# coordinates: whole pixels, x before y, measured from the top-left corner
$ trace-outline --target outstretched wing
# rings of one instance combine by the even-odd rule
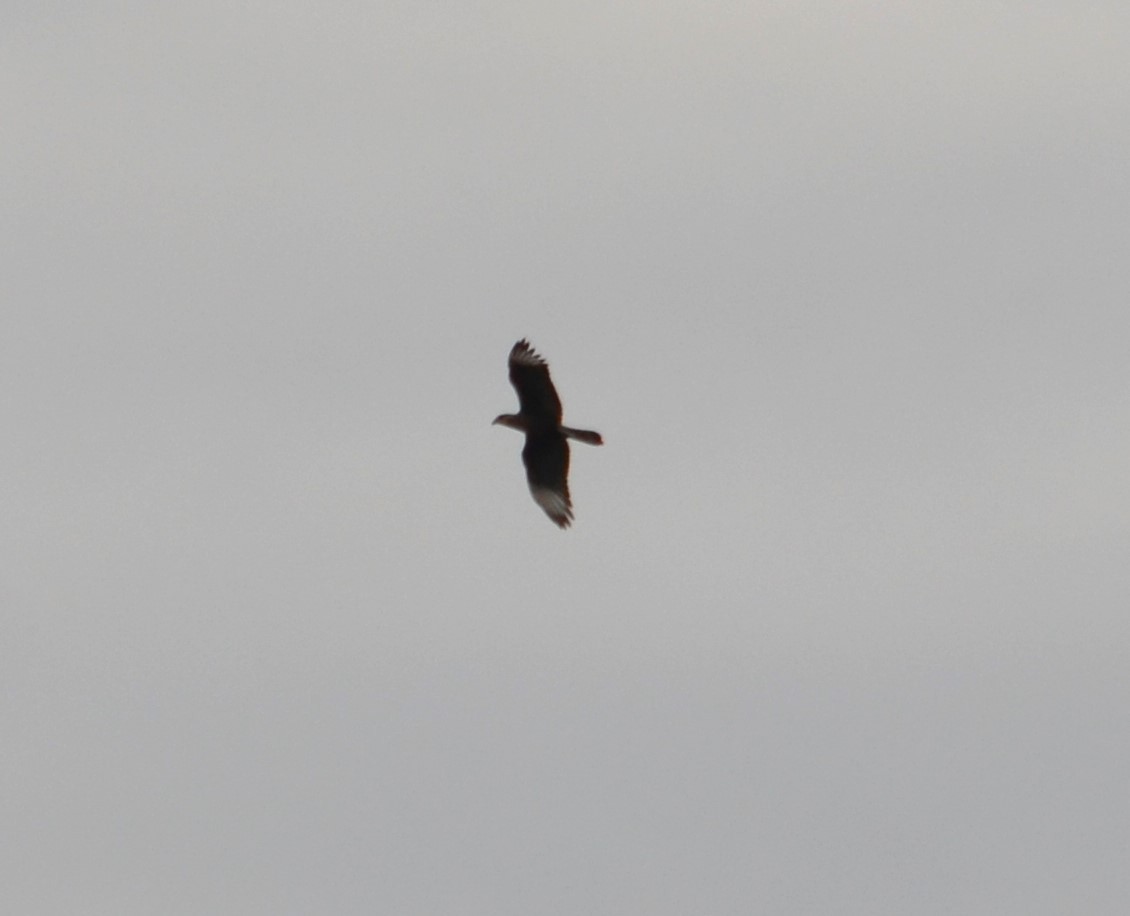
[[[564,436],[554,430],[540,434],[528,434],[522,456],[526,468],[529,487],[534,500],[559,527],[566,528],[571,523],[573,516],[567,481],[570,456],[568,444]]]
[[[509,378],[519,397],[520,411],[533,429],[555,427],[559,424],[562,416],[562,406],[549,374],[548,365],[526,340],[522,339],[514,345],[509,356]]]

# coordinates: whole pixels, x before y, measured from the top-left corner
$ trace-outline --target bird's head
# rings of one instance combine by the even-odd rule
[[[492,425],[501,425],[522,431],[526,430],[526,425],[523,420],[519,415],[509,414],[500,414],[492,423]]]

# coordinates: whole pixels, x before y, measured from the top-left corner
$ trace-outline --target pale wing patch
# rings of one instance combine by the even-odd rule
[[[558,526],[563,528],[568,527],[573,518],[571,506],[567,496],[556,491],[541,487],[530,486],[530,491],[535,501]]]

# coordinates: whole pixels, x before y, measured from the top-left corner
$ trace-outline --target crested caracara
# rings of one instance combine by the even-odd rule
[[[549,374],[548,365],[526,340],[522,339],[514,345],[509,355],[509,378],[518,394],[520,408],[518,414],[501,414],[492,422],[525,432],[526,439],[522,454],[530,490],[535,501],[560,528],[567,528],[574,517],[567,484],[570,456],[568,438],[594,445],[603,445],[602,437],[597,432],[575,429],[562,425],[562,406]]]

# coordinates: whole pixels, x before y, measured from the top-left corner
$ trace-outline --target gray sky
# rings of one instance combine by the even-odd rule
[[[8,912],[24,914],[467,914],[1120,914],[1130,911],[1130,624],[1130,121],[1130,8],[1123,2],[516,3],[201,3],[9,4],[0,29],[0,181],[3,252],[0,646],[0,880]],[[558,532],[528,497],[515,434],[489,422],[515,405],[504,359],[523,335],[549,358],[570,422],[602,431],[605,448],[574,448],[575,528]]]

